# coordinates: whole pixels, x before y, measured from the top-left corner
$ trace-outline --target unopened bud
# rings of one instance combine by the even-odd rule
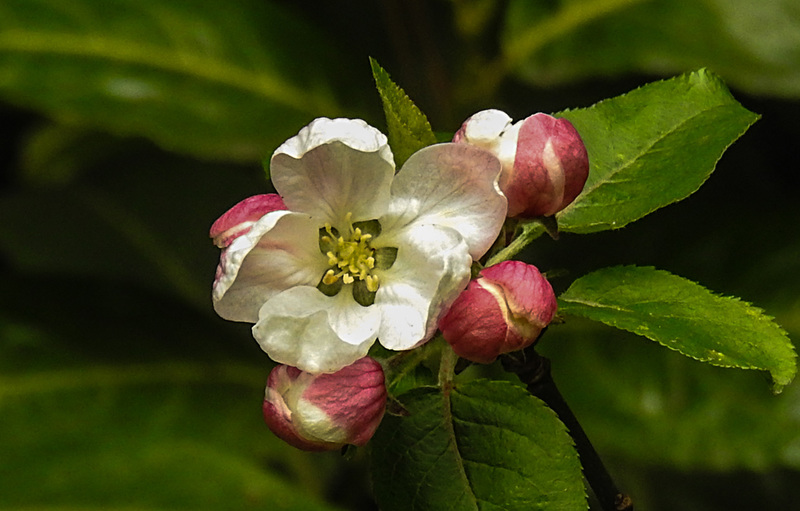
[[[381,421],[385,410],[387,396],[383,371],[379,363],[372,358],[366,357],[332,374],[311,374],[290,366],[282,365],[275,367],[269,375],[263,406],[264,419],[269,428],[280,438],[296,448],[311,451],[334,450],[348,444],[363,446],[371,438]]]
[[[474,362],[491,363],[501,354],[523,349],[533,343],[555,315],[557,306],[555,294],[550,284],[535,266],[518,261],[506,261],[482,270],[479,277],[471,281],[466,290],[462,292],[439,323],[444,338],[459,356]]]
[[[589,163],[586,149],[576,129],[568,120],[538,113],[514,124],[508,115],[498,110],[484,110],[467,119],[453,138],[453,142],[468,143],[491,151],[499,158],[503,166],[499,184],[508,201],[508,217],[533,218],[553,215],[567,206],[580,194],[588,177]]]

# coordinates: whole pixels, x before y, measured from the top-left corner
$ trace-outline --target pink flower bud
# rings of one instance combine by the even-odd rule
[[[281,197],[276,194],[263,194],[246,198],[232,207],[213,223],[209,234],[217,247],[222,248],[228,247],[235,239],[248,232],[255,222],[268,213],[274,211],[287,209]]]
[[[578,132],[568,120],[538,113],[514,124],[508,115],[498,110],[484,110],[467,119],[453,138],[453,142],[468,143],[491,151],[499,158],[503,166],[499,184],[508,201],[508,217],[531,218],[553,215],[571,203],[581,192],[588,176],[589,164],[587,152]]]
[[[459,296],[439,323],[443,335],[458,356],[475,362],[491,363],[501,354],[522,349],[533,343],[555,315],[557,304],[552,287],[535,266],[518,261],[506,261],[482,270],[479,277],[471,281],[466,289]]]
[[[332,374],[311,374],[290,366],[280,365],[274,368],[269,376],[263,404],[263,413],[266,424],[278,437],[297,448],[310,451],[335,450],[347,444],[361,446],[367,443],[379,425],[384,414],[387,396],[384,373],[379,363],[372,358],[366,357]]]

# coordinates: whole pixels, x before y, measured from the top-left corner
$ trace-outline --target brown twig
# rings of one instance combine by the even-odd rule
[[[529,392],[543,401],[556,412],[560,419],[566,426],[575,443],[583,468],[583,472],[603,511],[634,511],[633,502],[629,496],[619,491],[595,449],[575,416],[558,390],[552,377],[550,361],[536,352],[532,346],[523,351],[502,356],[503,367],[508,371],[517,374],[521,381],[526,384]]]

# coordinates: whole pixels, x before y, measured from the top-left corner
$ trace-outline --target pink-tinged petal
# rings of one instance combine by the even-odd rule
[[[376,295],[375,306],[381,307],[382,319],[378,338],[382,345],[391,350],[404,350],[412,348],[428,340],[435,333],[440,315],[445,311],[469,282],[471,259],[466,242],[457,231],[447,227],[415,224],[399,232],[381,236],[379,240],[389,245],[398,247],[397,258],[391,268],[377,273],[382,281]]]
[[[214,222],[210,229],[209,236],[214,240],[214,244],[220,248],[228,247],[234,239],[248,232],[255,222],[268,213],[279,210],[287,209],[282,199],[276,194],[263,194],[250,197],[241,201],[231,208]]]
[[[274,368],[269,377],[263,407],[265,421],[274,433],[289,444],[304,450],[315,451],[337,449],[346,444],[363,445],[372,437],[384,414],[387,397],[384,373],[379,363],[367,356],[334,373],[317,375],[284,365]]]
[[[541,329],[550,323],[555,315],[557,308],[557,300],[551,284],[539,271],[535,266],[519,261],[507,261],[482,269],[480,282],[486,285],[490,284],[500,288],[518,330],[525,334],[524,328]],[[523,317],[525,321],[516,321]]]
[[[501,185],[509,200],[509,216],[533,217],[553,215],[571,203],[582,190],[589,173],[589,163],[585,147],[577,131],[569,121],[538,113],[524,120],[519,130],[516,156],[514,162],[513,175],[505,186]]]
[[[319,226],[306,215],[283,211],[276,211],[265,216],[251,227],[250,231],[234,240],[222,254],[212,294],[215,310],[222,317],[229,320],[255,323],[258,319],[258,312],[264,303],[275,295],[294,286],[316,286],[327,267],[327,259],[319,251],[318,232]]]
[[[492,363],[508,343],[511,332],[505,319],[504,311],[494,294],[480,286],[474,279],[465,291],[460,294],[447,313],[440,321],[439,325],[444,337],[452,347],[457,355],[474,362],[483,363]]]
[[[394,175],[393,158],[384,135],[361,120],[337,119],[332,120],[322,118],[314,121],[297,135],[278,148],[272,157],[270,167],[273,184],[290,210],[306,213],[321,221],[343,230],[346,213],[352,213],[353,222],[379,218],[383,214],[388,203],[390,185]]]
[[[507,261],[481,271],[480,277],[470,282],[466,290],[462,292],[439,322],[439,326],[445,339],[459,356],[475,362],[490,363],[499,355],[524,348],[536,341],[542,331],[552,319],[556,310],[556,298],[551,286],[535,266],[518,261]]]
[[[296,448],[307,451],[322,451],[340,449],[343,444],[311,439],[301,434],[296,424],[293,410],[297,408],[297,402],[304,391],[312,381],[308,374],[303,372],[296,368],[284,365],[279,365],[272,370],[269,376],[262,408],[265,423],[274,434],[284,441]]]
[[[413,154],[407,161],[392,183],[392,197],[389,211],[381,221],[384,230],[399,230],[412,223],[437,225],[451,228],[460,233],[468,245],[470,255],[476,260],[484,254],[494,241],[506,217],[507,202],[497,183],[501,168],[499,160],[488,151],[466,144],[447,143],[427,147]]]
[[[327,420],[311,424],[305,424],[302,433],[310,437],[332,441],[340,441],[359,446],[364,446],[372,436],[380,423],[385,410],[387,396],[384,373],[380,363],[369,357],[365,357],[332,374],[324,374],[317,376],[305,390],[298,405],[301,410],[305,403],[311,404],[323,412]]]
[[[346,288],[333,297],[327,297],[314,287],[298,286],[286,290],[264,303],[259,313],[259,320],[253,328],[253,335],[267,354],[277,362],[294,366],[311,373],[335,372],[367,354],[377,335],[380,322],[380,311],[373,306],[363,307],[355,302]]]

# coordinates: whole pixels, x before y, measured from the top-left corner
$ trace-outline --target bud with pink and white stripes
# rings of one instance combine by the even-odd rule
[[[471,281],[466,290],[462,292],[438,324],[443,336],[458,356],[477,363],[491,363],[501,354],[523,349],[535,342],[541,332],[554,317],[557,307],[555,294],[550,284],[535,266],[519,261],[506,261],[482,270],[479,277]]]
[[[484,148],[495,154],[500,159],[503,169],[498,184],[508,200],[508,216],[515,218],[550,217],[567,206],[580,194],[588,177],[589,163],[587,152],[578,132],[568,120],[538,113],[514,124],[507,114],[499,110],[492,109],[479,112],[467,119],[453,138],[453,142],[466,143]]]
[[[385,410],[387,396],[384,373],[380,364],[370,357],[365,357],[334,373],[326,374],[311,374],[291,366],[281,365],[274,368],[269,376],[263,404],[263,413],[266,424],[277,436],[291,445],[303,450],[312,451],[334,450],[348,444],[363,446],[371,438],[381,421]]]

